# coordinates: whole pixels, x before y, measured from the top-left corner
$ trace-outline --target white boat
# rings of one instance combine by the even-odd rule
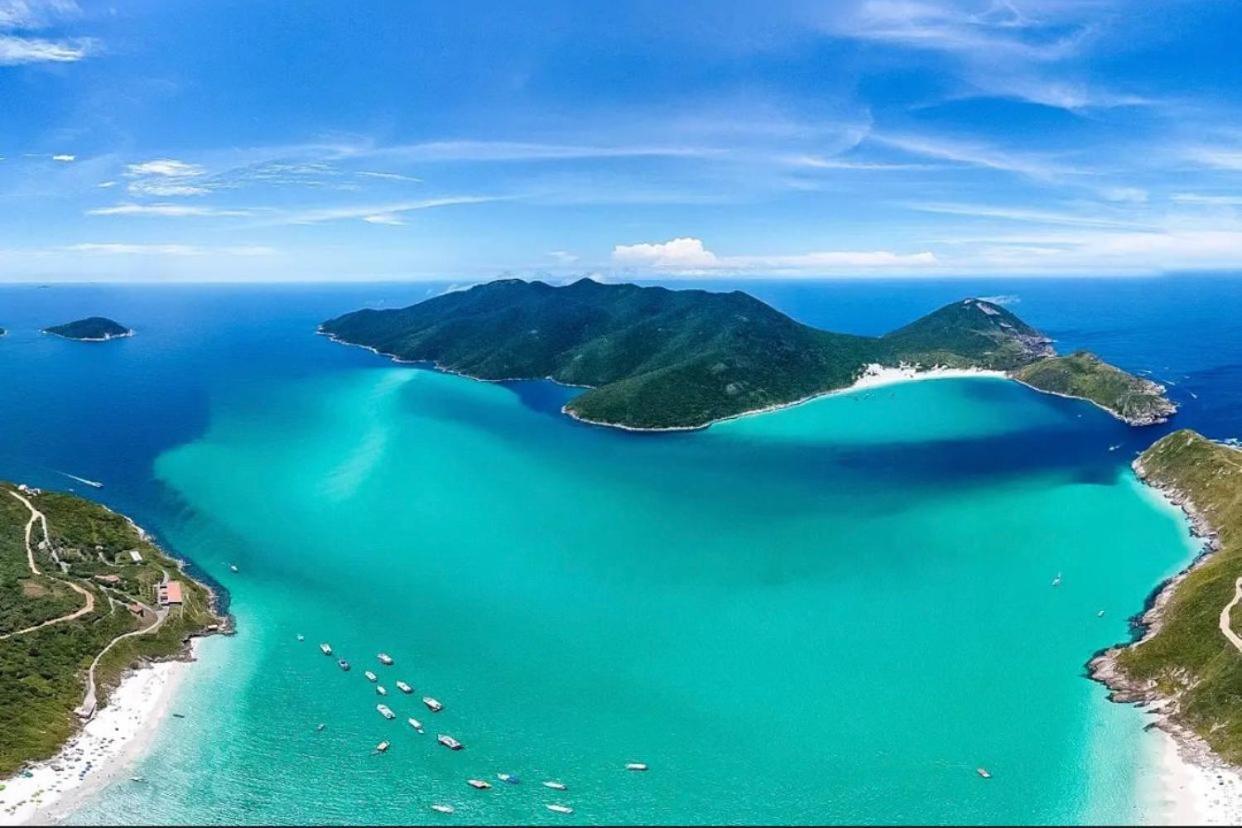
[[[377,657],[379,661],[383,664],[387,666],[391,666],[394,662],[391,656],[385,653],[379,653]]]
[[[387,719],[391,720],[396,718],[396,714],[387,706],[383,704],[377,704],[376,710]]]
[[[324,655],[331,655],[333,651],[329,643],[321,643],[320,647],[321,651]]]
[[[433,712],[440,712],[443,708],[442,703],[432,697],[426,696],[422,700],[426,707]]]
[[[989,771],[983,767],[979,767],[977,770],[978,775],[984,779],[990,779],[991,775]]]
[[[1105,611],[1102,609],[1097,612],[1097,617],[1102,617],[1105,615]]]
[[[304,635],[298,633],[296,637],[299,642],[304,641]]]
[[[454,751],[461,750],[464,746],[451,736],[441,734],[437,736],[437,741],[442,745]]]
[[[648,764],[636,762],[632,762],[625,765],[625,769],[632,771],[648,771]]]
[[[420,733],[424,732],[423,727],[420,721],[410,716],[407,721],[411,727]]]
[[[383,696],[387,696],[387,691],[385,687],[381,685],[377,685],[376,690],[377,694]]]
[[[376,752],[382,753],[387,751],[390,745],[389,741],[381,741],[376,747]]]
[[[562,791],[567,790],[567,786],[561,782],[553,780],[549,780],[542,783],[545,787],[555,790]]]
[[[550,811],[561,814],[572,814],[574,810],[570,807],[565,805],[552,803],[545,806]]]
[[[491,789],[491,784],[483,780],[477,779],[468,779],[467,784],[476,789],[481,790]]]
[[[431,809],[443,814],[450,814],[454,813],[454,808],[450,805],[437,803],[430,805]]]
[[[1061,583],[1062,579],[1062,575],[1059,571],[1054,579],[1053,578],[1052,585],[1054,587],[1058,587]]]
[[[239,568],[234,564],[229,564],[229,570],[235,573],[239,572]]]
[[[371,671],[367,670],[368,671],[364,671],[364,675],[368,680],[372,682],[376,682],[377,678],[376,674]]]
[[[498,773],[497,778],[501,781],[510,784],[519,784],[520,780],[514,775],[507,773]]]
[[[396,681],[396,686],[400,691],[406,694],[410,694],[413,692],[413,688],[408,684],[403,681]]]

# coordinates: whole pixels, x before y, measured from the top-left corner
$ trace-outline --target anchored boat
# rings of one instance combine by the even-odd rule
[[[476,789],[481,790],[490,789],[492,786],[486,781],[478,779],[468,779],[467,784]]]
[[[390,745],[389,741],[381,741],[376,747],[376,752],[383,753],[387,751]]]
[[[546,808],[550,811],[561,814],[572,814],[574,810],[570,807],[565,805],[552,803],[554,804],[547,804]]]
[[[379,695],[383,696],[387,696],[387,691],[385,687],[381,685],[376,685],[376,691]]]
[[[626,769],[632,771],[648,771],[648,764],[636,762],[626,763]]]
[[[338,666],[344,671],[349,671],[351,668],[350,663],[346,660],[342,658],[338,660]]]
[[[379,661],[383,664],[387,666],[391,666],[394,662],[391,656],[385,653],[379,653],[377,657]]]
[[[425,695],[422,700],[426,707],[433,712],[440,712],[443,708],[443,704],[434,698]]]
[[[364,671],[364,675],[368,681],[375,682],[378,680],[376,674],[369,670],[366,671]]]
[[[431,809],[444,814],[450,814],[454,813],[454,808],[450,805],[437,803],[430,805]]]
[[[412,717],[411,717],[406,720],[410,726],[418,732],[420,733],[424,732],[423,727],[420,721]]]
[[[562,791],[567,790],[567,786],[561,782],[553,780],[549,780],[542,783],[545,787],[555,790]]]
[[[396,718],[396,714],[387,706],[383,704],[377,704],[376,710],[387,719],[391,720]]]
[[[403,681],[396,681],[396,686],[400,691],[406,694],[410,694],[413,692],[413,688],[408,684]]]
[[[327,656],[330,656],[333,652],[330,644],[326,643],[321,643],[320,648],[322,653]]]
[[[437,738],[438,742],[449,749],[455,751],[463,749],[464,746],[458,741],[451,736],[440,734]]]

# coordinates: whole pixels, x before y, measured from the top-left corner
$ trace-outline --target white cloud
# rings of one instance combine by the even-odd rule
[[[647,144],[625,145],[588,145],[503,141],[459,140],[430,142],[373,149],[366,152],[371,155],[390,155],[423,162],[488,162],[589,159],[595,158],[660,157],[698,157],[724,154],[723,150],[705,147]]]
[[[423,179],[415,177],[396,173],[375,171],[358,171],[356,175],[364,177],[386,180],[398,181],[416,183],[421,183]]]
[[[494,196],[446,196],[442,197],[382,204],[308,209],[288,212],[274,219],[277,223],[288,224],[312,224],[342,220],[360,219],[374,223],[392,224],[399,222],[399,216],[403,213],[449,206],[477,204],[501,200]]]
[[[969,204],[928,202],[905,203],[907,208],[923,212],[970,217],[998,219],[1031,224],[1042,224],[1093,227],[1122,228],[1140,228],[1145,226],[1133,221],[1094,214],[1069,213],[1017,207]]]
[[[76,156],[71,154],[57,154],[52,156],[53,161],[69,163],[76,160]]]
[[[818,251],[797,254],[719,256],[705,248],[701,240],[688,236],[661,243],[645,243],[615,246],[611,257],[616,266],[680,273],[711,272],[765,272],[778,273],[823,272],[847,269],[917,269],[936,264],[936,257],[930,252],[903,254],[886,251]]]
[[[154,160],[127,165],[125,176],[132,179],[127,188],[130,193],[138,196],[163,198],[204,195],[210,191],[201,180],[206,171],[202,166],[174,159],[156,159]]]
[[[237,217],[251,215],[253,211],[246,209],[230,209],[167,203],[147,204],[125,203],[107,207],[95,208],[87,211],[87,215],[102,216],[148,216],[171,217]]]
[[[1175,203],[1210,206],[1242,206],[1242,195],[1208,195],[1193,193],[1180,193],[1172,195],[1172,199]]]
[[[900,150],[911,154],[983,168],[1015,173],[1039,180],[1049,180],[1068,175],[1082,174],[1086,171],[1044,156],[1003,150],[982,143],[938,137],[894,134],[872,134],[868,140]]]
[[[89,55],[93,47],[93,42],[87,39],[55,40],[8,35],[0,35],[0,65],[17,65],[46,62],[64,63],[80,61]]]
[[[117,183],[115,180],[109,180],[98,183],[97,187],[105,189],[115,187]]]
[[[578,256],[570,252],[563,250],[550,251],[547,255],[558,263],[564,265],[572,264],[578,260]]]
[[[406,223],[396,214],[390,212],[372,215],[363,216],[362,220],[368,223],[379,225],[397,226],[401,226]]]
[[[158,159],[127,166],[127,175],[134,177],[151,175],[177,178],[194,177],[204,174],[205,170],[202,166],[173,159]]]
[[[1242,170],[1242,150],[1235,147],[1203,146],[1185,148],[1184,153],[1186,159],[1198,165],[1216,169],[1231,170]]]
[[[615,245],[612,254],[612,260],[618,265],[644,268],[689,270],[713,268],[717,266],[718,260],[715,254],[705,249],[701,239],[683,237],[660,243],[643,243],[627,245]]]
[[[1137,204],[1147,203],[1149,196],[1147,190],[1136,187],[1112,187],[1101,190],[1101,195],[1106,199],[1110,201]]]

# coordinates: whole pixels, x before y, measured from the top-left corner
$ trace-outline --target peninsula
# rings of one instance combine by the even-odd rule
[[[215,611],[211,590],[182,572],[179,562],[165,554],[130,520],[98,504],[71,495],[0,483],[0,780],[11,776],[29,763],[52,756],[99,707],[103,707],[127,670],[144,663],[185,656],[189,638],[219,630],[228,622]]]
[[[1227,762],[1242,766],[1242,708],[1237,701],[1242,682],[1242,608],[1238,607],[1242,593],[1242,450],[1212,441],[1189,429],[1170,433],[1147,449],[1134,463],[1135,472],[1147,483],[1161,491],[1187,513],[1195,534],[1205,541],[1204,554],[1187,570],[1163,586],[1142,619],[1144,634],[1136,643],[1111,649],[1091,660],[1091,674],[1111,688],[1113,700],[1156,706],[1162,726],[1186,743],[1200,740]]]
[[[584,422],[636,430],[697,429],[742,414],[784,406],[852,385],[872,367],[959,368],[1005,372],[1038,390],[1089,399],[1132,425],[1148,424],[1175,410],[1161,387],[1125,373],[1085,353],[1058,359],[1047,337],[998,304],[971,298],[949,304],[880,338],[830,332],[806,326],[741,291],[720,293],[579,280],[563,287],[507,278],[443,295],[400,310],[360,310],[323,322],[318,331],[343,343],[360,345],[402,361],[433,363],[437,368],[482,380],[546,378],[588,389],[565,405],[565,413]]]
[[[133,331],[108,318],[102,317],[89,317],[64,324],[45,328],[43,332],[78,341],[101,342],[133,335]]]

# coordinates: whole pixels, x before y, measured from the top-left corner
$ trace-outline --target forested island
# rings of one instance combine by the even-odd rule
[[[895,331],[876,337],[829,332],[804,325],[740,290],[724,293],[596,282],[587,278],[562,287],[508,278],[442,295],[400,310],[359,310],[322,323],[319,331],[341,342],[363,346],[404,361],[432,363],[440,369],[483,380],[547,378],[588,389],[565,405],[566,414],[590,423],[640,430],[694,429],[741,414],[783,406],[851,385],[871,366],[973,368],[1007,372],[1040,391],[1087,398],[1135,426],[1155,422],[1175,410],[1159,386],[1121,371],[1086,353],[1057,359],[1050,339],[998,304],[973,298],[951,303]]]
[[[189,637],[218,630],[227,621],[216,613],[209,588],[183,573],[179,562],[165,554],[125,517],[80,497],[0,483],[0,778],[7,777],[31,761],[50,757],[98,707],[126,670],[145,661],[181,657]]]
[[[78,341],[101,342],[133,335],[133,331],[121,325],[115,321],[104,317],[90,317],[59,325],[45,328],[43,332]]]
[[[1188,729],[1228,762],[1242,766],[1242,641],[1236,633],[1242,629],[1242,608],[1238,607],[1242,593],[1242,450],[1210,440],[1191,430],[1180,430],[1163,437],[1140,455],[1133,467],[1144,481],[1160,490],[1187,512],[1196,535],[1206,542],[1205,554],[1189,569],[1165,585],[1141,620],[1145,631],[1140,642],[1106,651],[1091,662],[1092,674],[1111,688],[1115,700],[1161,705],[1162,724],[1176,734]]]

